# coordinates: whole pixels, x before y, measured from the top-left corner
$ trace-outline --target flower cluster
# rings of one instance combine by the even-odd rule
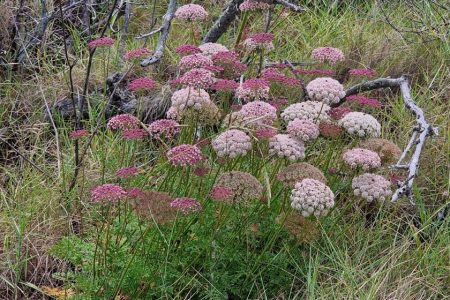
[[[132,80],[128,85],[128,89],[133,92],[145,90],[150,90],[156,87],[156,83],[152,78],[146,77],[142,77]]]
[[[127,194],[125,190],[121,187],[117,185],[111,184],[105,184],[98,186],[92,190],[91,195],[91,197],[92,201],[105,203],[106,202],[116,202],[121,199],[125,198]]]
[[[262,10],[266,10],[270,9],[271,5],[268,3],[262,1],[254,0],[246,0],[241,4],[240,4],[239,8],[242,12],[251,11]]]
[[[215,90],[220,90],[224,91],[229,90],[235,90],[239,85],[234,80],[220,79],[219,79],[210,87]]]
[[[233,51],[221,51],[212,55],[212,60],[214,63],[214,65],[223,69],[220,73],[220,77],[232,79],[237,77],[248,68],[246,65],[240,62],[239,57],[237,53]]]
[[[207,12],[202,6],[195,4],[188,4],[186,5],[181,6],[176,10],[175,15],[175,17],[185,21],[200,21],[204,20],[208,17],[208,13]]]
[[[126,60],[130,60],[139,58],[147,56],[151,54],[151,52],[149,49],[145,48],[137,48],[139,49],[134,49],[129,51],[124,55],[124,59]]]
[[[180,112],[188,108],[192,108],[198,111],[211,102],[210,96],[205,90],[201,89],[196,89],[189,87],[187,87],[174,92],[171,98],[171,107],[175,108],[176,110]]]
[[[286,129],[287,133],[288,133],[292,136],[299,139],[304,142],[308,142],[308,141],[316,139],[319,135],[320,133],[319,128],[320,127],[310,120],[306,119],[307,120],[299,119],[293,119],[295,120],[289,122]]]
[[[98,47],[106,46],[110,46],[114,45],[115,41],[114,39],[107,37],[103,37],[91,41],[87,44],[90,49],[94,49]]]
[[[305,157],[305,150],[303,142],[295,139],[286,134],[278,134],[269,139],[269,154],[280,157],[280,158],[285,157],[291,161],[296,161]]]
[[[188,70],[196,68],[202,68],[213,65],[213,62],[211,58],[202,54],[190,54],[192,55],[187,55],[181,58],[180,63],[179,61],[179,66],[181,70]]]
[[[124,179],[128,178],[137,174],[139,170],[137,167],[133,166],[129,167],[125,167],[120,169],[116,172],[116,176],[120,178]]]
[[[338,81],[328,77],[320,77],[322,78],[317,78],[308,83],[306,87],[307,92],[312,101],[313,100],[323,102],[329,105],[332,104],[337,103],[345,96],[345,92],[343,87]]]
[[[202,207],[200,203],[196,200],[192,198],[186,197],[182,197],[180,198],[175,198],[171,203],[170,201],[170,206],[180,211],[184,214],[187,214],[200,211],[202,210]]]
[[[227,156],[231,158],[234,158],[240,155],[246,155],[248,151],[252,149],[251,138],[244,132],[240,130],[232,129],[224,132],[212,141],[212,148],[216,151],[218,156],[221,157]]]
[[[350,76],[365,77],[372,77],[376,75],[376,73],[374,70],[370,69],[350,69],[348,72],[348,73]]]
[[[370,173],[366,173],[352,179],[352,187],[354,191],[355,196],[359,196],[367,200],[367,202],[371,202],[375,200],[383,201],[392,194],[391,187],[391,181],[387,180],[382,176]]]
[[[322,102],[310,101],[304,101],[306,102],[296,103],[291,105],[285,108],[281,115],[285,122],[291,121],[297,118],[300,119],[306,119],[310,120],[314,122],[319,121],[326,121],[330,119],[328,113],[330,107],[326,104]]]
[[[89,134],[88,130],[84,129],[78,129],[73,131],[69,133],[70,138],[74,139],[78,139],[87,136]]]
[[[382,163],[392,163],[396,161],[400,158],[402,151],[396,144],[388,140],[380,138],[370,138],[360,143],[359,147],[363,148],[368,149],[377,153],[381,159]]]
[[[182,55],[186,55],[202,53],[202,51],[197,46],[189,44],[185,44],[178,46],[175,50],[175,52]]]
[[[108,128],[113,129],[135,129],[139,127],[140,127],[140,121],[134,116],[130,114],[121,114],[114,116],[108,121],[107,126]]]
[[[375,98],[371,98],[361,95],[352,95],[347,97],[346,96],[347,101],[352,102],[354,102],[362,106],[367,106],[376,108],[380,108],[381,107],[381,103],[376,99]]]
[[[198,88],[207,88],[212,85],[215,81],[215,79],[212,72],[206,69],[202,68],[195,68],[188,71],[182,75],[179,79],[180,83],[184,85],[193,87]]]
[[[308,178],[317,180],[321,182],[326,183],[326,179],[322,172],[317,168],[312,165],[307,163],[302,162],[298,163],[291,164],[285,167],[278,172],[277,177],[278,180],[283,183],[284,186],[289,187],[294,187],[295,183],[300,182],[304,179]]]
[[[291,193],[290,199],[292,208],[301,212],[301,213],[305,218],[313,214],[316,216],[326,216],[328,212],[334,205],[334,195],[330,188],[320,181],[314,179],[306,178],[301,181],[296,183],[294,188]]]
[[[149,131],[151,132],[151,136],[156,138],[160,138],[165,137],[163,138],[169,139],[173,138],[176,134],[178,134],[180,130],[179,126],[181,126],[175,120],[167,119],[162,119],[152,122],[149,126]]]
[[[229,199],[232,199],[234,194],[231,188],[223,186],[214,186],[210,192],[209,194],[211,198],[217,201],[221,201]]]
[[[250,127],[260,127],[264,125],[272,125],[277,118],[277,111],[275,107],[266,102],[260,101],[254,101],[246,104],[242,106],[241,110],[239,112],[242,117],[246,125]]]
[[[236,171],[232,171],[223,173],[219,176],[214,186],[217,187],[224,187],[229,188],[232,192],[232,196],[224,200],[237,203],[240,203],[255,199],[260,199],[263,194],[263,187],[259,181],[252,175],[248,173],[244,172]]]
[[[357,135],[360,137],[379,137],[381,133],[381,126],[379,122],[372,116],[368,114],[360,112],[351,112],[346,114],[343,118],[339,120],[339,125],[345,128],[348,133],[351,134]]]
[[[336,107],[332,108],[328,111],[328,115],[332,117],[333,119],[338,120],[340,119],[353,110],[348,107],[344,107],[340,106],[341,107]]]
[[[311,56],[312,58],[321,62],[327,62],[333,65],[345,59],[343,52],[340,49],[331,47],[320,47],[315,49],[314,49]]]
[[[287,76],[281,73],[278,69],[272,68],[267,68],[262,71],[261,77],[266,80],[270,82],[276,82],[281,84],[285,86],[298,86],[300,85],[300,81],[298,79]]]
[[[319,69],[308,69],[310,70],[304,69],[296,69],[295,68],[294,73],[299,74],[309,75],[322,76],[330,76],[334,75],[334,71],[333,70]]]
[[[196,145],[182,144],[177,146],[176,146],[171,149],[167,152],[167,157],[171,164],[175,166],[191,166],[195,165],[204,159],[200,149]]]
[[[148,220],[151,222],[155,222],[158,224],[162,224],[173,221],[176,217],[176,210],[170,206],[172,199],[168,193],[155,191],[151,190],[152,191],[147,191],[133,202],[133,205],[137,214],[143,218]]]
[[[261,50],[270,51],[274,49],[273,41],[274,35],[270,33],[257,33],[248,38],[244,40],[243,44],[245,48],[251,51],[259,49]]]
[[[243,99],[248,101],[253,99],[254,100],[258,100],[265,99],[269,97],[269,89],[270,91],[269,83],[264,79],[254,78],[245,80],[242,85],[237,88],[236,92],[236,96]]]
[[[148,137],[148,133],[146,130],[139,128],[133,128],[131,129],[123,129],[122,136],[125,140],[137,140],[145,138],[147,135]]]
[[[353,169],[360,167],[365,171],[372,169],[377,168],[381,166],[381,161],[379,155],[373,151],[361,148],[356,148],[345,151],[342,156],[345,163]]]
[[[337,139],[341,137],[343,133],[343,129],[340,126],[330,122],[321,122],[319,125],[319,129],[320,133],[323,137],[333,139]]]
[[[258,139],[268,139],[274,137],[278,132],[276,128],[268,127],[258,128],[254,133],[254,136]]]
[[[215,54],[220,52],[224,52],[228,51],[228,48],[221,44],[217,43],[205,43],[199,46],[199,48],[203,54],[211,57]]]

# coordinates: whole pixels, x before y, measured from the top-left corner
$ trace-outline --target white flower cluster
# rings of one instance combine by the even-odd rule
[[[368,114],[360,112],[351,112],[346,114],[343,118],[339,120],[338,124],[343,127],[344,127],[346,131],[350,134],[358,135],[360,137],[379,137],[381,133],[381,126],[379,122],[372,116]]]
[[[295,139],[286,134],[278,134],[269,139],[269,155],[275,155],[279,157],[285,157],[291,161],[296,161],[305,157],[305,150],[303,142]]]
[[[322,102],[312,101],[304,101],[306,102],[296,103],[291,105],[285,108],[281,115],[282,118],[287,122],[291,121],[297,118],[300,119],[306,119],[315,122],[327,121],[331,119],[329,118],[328,112],[331,108],[326,104]]]
[[[384,201],[388,197],[390,197],[392,193],[391,188],[391,183],[382,176],[375,174],[370,173],[366,173],[352,179],[352,187],[354,190],[354,195],[359,196],[365,199],[369,202],[376,200]]]
[[[228,48],[221,44],[217,43],[213,43],[207,42],[209,43],[205,43],[199,46],[199,49],[202,51],[203,55],[209,56],[210,57],[215,54],[219,52],[224,52],[228,51]]]
[[[345,95],[344,87],[337,80],[327,77],[321,77],[310,81],[306,87],[307,92],[310,98],[315,101],[323,102],[329,105],[334,103],[338,103]]]
[[[251,138],[244,132],[240,130],[233,129],[225,131],[221,134],[211,142],[213,148],[217,153],[219,157],[229,156],[230,158],[234,158],[240,155],[246,155],[248,151],[252,149]]]
[[[361,148],[356,148],[345,151],[342,156],[345,163],[350,166],[350,168],[354,169],[360,167],[365,171],[372,169],[377,168],[381,166],[381,159],[377,153],[370,150],[365,149]]]
[[[188,87],[174,92],[171,98],[171,105],[175,108],[180,111],[191,107],[196,110],[200,110],[203,106],[207,105],[211,102],[209,94],[205,90],[201,89],[196,89]]]
[[[320,181],[313,179],[307,178],[295,184],[295,188],[291,192],[290,200],[292,208],[293,208],[301,212],[301,213],[305,218],[313,214],[316,216],[323,216],[327,215],[329,210],[334,206],[334,195],[330,188]]]
[[[319,135],[320,133],[319,128],[320,127],[310,120],[295,119],[295,120],[289,122],[286,129],[287,133],[288,133],[292,136],[297,138],[305,142],[316,139]]]

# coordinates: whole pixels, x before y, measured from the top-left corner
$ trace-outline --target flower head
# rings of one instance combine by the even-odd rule
[[[237,53],[233,51],[220,51],[212,55],[212,59],[214,63],[214,65],[223,69],[220,73],[221,78],[226,78],[233,79],[239,76],[243,72],[247,69],[247,65],[241,63],[239,57]]]
[[[199,53],[200,54],[195,54],[187,55],[181,58],[179,65],[182,70],[188,70],[196,68],[204,68],[208,66],[212,66],[213,65],[213,61],[209,57]]]
[[[100,202],[104,203],[109,202],[116,202],[121,199],[125,198],[127,193],[126,192],[123,188],[117,185],[111,184],[105,184],[98,186],[92,190],[91,195],[91,197],[92,201],[96,202]]]
[[[295,103],[285,108],[281,115],[282,118],[287,122],[291,121],[297,118],[300,119],[306,119],[310,120],[314,122],[327,121],[330,119],[327,113],[330,109],[328,105],[322,102],[310,101],[306,101],[299,103]]]
[[[203,52],[197,46],[189,44],[184,44],[182,45],[177,47],[175,50],[176,53],[184,55],[197,54]]]
[[[293,208],[301,212],[301,213],[305,218],[313,214],[316,216],[326,216],[328,212],[334,205],[334,195],[330,188],[320,181],[314,179],[306,178],[301,181],[296,183],[294,188],[291,193],[290,199],[292,208]]]
[[[312,52],[312,58],[321,62],[327,62],[333,65],[345,59],[343,52],[340,49],[331,47],[321,47],[314,49]]]
[[[268,3],[262,1],[254,0],[245,0],[244,2],[240,4],[239,9],[243,12],[250,11],[263,10],[267,10],[271,8],[271,5]]]
[[[319,135],[320,134],[319,130],[319,126],[314,123],[313,121],[306,119],[307,120],[299,119],[293,119],[295,120],[289,122],[286,130],[288,134],[305,142],[316,139]]]
[[[383,177],[379,175],[368,173],[366,173],[352,179],[352,187],[354,191],[355,196],[359,196],[368,201],[366,202],[371,202],[375,200],[383,201],[392,194],[391,187],[391,182]]]
[[[272,68],[267,68],[263,70],[261,75],[263,79],[264,79],[270,82],[276,82],[286,86],[299,86],[300,84],[300,80],[285,75],[281,73],[278,69]]]
[[[208,14],[205,9],[201,6],[196,4],[188,4],[186,5],[181,6],[176,10],[175,15],[175,17],[185,21],[201,21],[205,20],[208,16]]]
[[[148,133],[146,130],[139,128],[135,128],[131,129],[124,129],[122,133],[122,137],[126,140],[137,140],[145,138],[147,135],[148,137]]]
[[[89,134],[88,130],[84,129],[78,129],[71,132],[70,132],[69,136],[73,139],[78,139],[87,136]]]
[[[260,128],[255,131],[254,136],[258,139],[269,139],[275,136],[278,132],[276,128],[268,127],[262,127],[264,128]]]
[[[262,101],[254,101],[246,104],[242,106],[241,110],[239,112],[243,118],[244,122],[247,127],[255,127],[257,128],[264,127],[264,125],[272,125],[277,118],[277,111],[275,107],[266,102]]]
[[[401,157],[402,151],[396,144],[391,141],[385,139],[379,138],[370,138],[360,143],[359,147],[367,149],[375,152],[381,157],[381,162],[386,164],[395,162]]]
[[[345,163],[353,169],[360,167],[365,171],[372,169],[377,168],[381,166],[381,162],[380,158],[377,153],[366,149],[358,148],[353,148],[355,149],[348,150],[343,153],[342,157]]]
[[[171,207],[176,209],[180,211],[184,214],[187,214],[200,211],[202,210],[202,207],[200,203],[196,200],[192,198],[184,197],[180,197],[182,198],[175,198],[170,204]]]
[[[127,189],[126,194],[127,192],[127,197],[130,198],[135,199],[143,197],[146,194],[140,188],[136,187],[132,187],[132,188]]]
[[[155,191],[152,190],[143,192],[139,197],[132,202],[136,212],[139,216],[152,222],[156,222],[158,224],[163,224],[171,221],[176,218],[176,209],[172,208],[170,204],[173,199],[172,199],[168,193]]]
[[[161,119],[153,122],[149,125],[149,129],[151,133],[151,136],[157,138],[163,138],[169,139],[173,138],[176,134],[178,134],[180,130],[179,125],[180,127],[179,123],[174,120],[168,119]]]
[[[319,125],[319,129],[320,133],[323,137],[332,139],[336,139],[340,138],[343,134],[343,130],[340,126],[330,122],[321,122]]]
[[[274,49],[273,41],[274,35],[270,33],[257,33],[246,39],[245,39],[243,43],[244,47],[251,51],[258,49],[264,50],[266,51],[270,51]]]
[[[244,132],[240,130],[235,129],[231,129],[222,133],[212,141],[212,148],[217,152],[218,157],[222,157],[226,156],[232,158],[234,158],[240,155],[245,156],[252,148],[251,138]]]
[[[362,106],[367,106],[376,108],[380,108],[381,107],[381,103],[376,99],[375,98],[371,98],[361,95],[353,95],[346,97],[347,101],[356,103]]]
[[[111,118],[108,122],[107,127],[111,129],[134,129],[140,127],[140,123],[139,119],[134,116],[130,114],[120,114]]]
[[[211,56],[219,52],[224,52],[228,51],[228,48],[221,44],[217,43],[205,43],[201,45],[200,44],[199,48],[202,52],[204,55]]]
[[[125,167],[120,169],[116,172],[116,176],[120,178],[124,179],[128,178],[137,174],[139,170],[137,167],[133,166],[129,167]]]
[[[376,73],[374,70],[370,69],[350,69],[348,72],[348,73],[350,76],[361,77],[373,77],[377,74]]]
[[[347,114],[353,110],[348,107],[333,107],[328,111],[328,115],[332,117],[334,120],[338,120],[342,118]]]
[[[210,192],[209,194],[212,199],[218,201],[222,201],[232,199],[234,195],[233,191],[231,188],[224,186],[214,186]]]
[[[236,92],[236,96],[243,99],[248,100],[260,100],[269,97],[269,90],[270,90],[268,82],[265,79],[254,78],[245,80],[242,85],[237,88]]]
[[[379,122],[372,116],[368,114],[360,112],[351,112],[346,114],[343,118],[339,120],[339,125],[345,128],[348,133],[353,135],[357,135],[360,137],[379,137],[381,133],[381,126]]]
[[[107,37],[103,37],[101,38],[95,39],[91,41],[87,44],[90,49],[94,49],[100,47],[106,46],[110,46],[114,45],[115,41],[114,39]]]
[[[238,82],[237,84],[234,80],[220,79],[219,79],[210,87],[215,90],[220,90],[224,91],[229,90],[235,90],[238,86]]]
[[[263,194],[263,188],[261,184],[254,176],[250,174],[245,172],[235,171],[230,172],[222,173],[218,178],[214,186],[217,187],[225,187],[229,188],[232,192],[232,197],[227,197],[226,200],[227,201],[238,203],[261,198]]]
[[[180,83],[184,85],[193,87],[198,88],[207,88],[211,86],[215,81],[215,79],[212,72],[203,68],[195,68],[190,70],[183,74],[180,78]]]
[[[142,77],[133,80],[128,84],[128,88],[129,90],[135,92],[137,91],[150,90],[156,87],[156,80],[155,82],[152,78],[146,77]]]
[[[284,157],[291,161],[296,161],[305,157],[305,150],[303,142],[295,139],[286,134],[278,134],[273,137],[269,139],[269,155],[277,156],[281,158]]]
[[[337,103],[345,96],[345,92],[343,87],[338,81],[328,77],[321,77],[315,79],[308,83],[306,87],[307,92],[310,98],[315,101],[323,102],[329,105]]]
[[[171,164],[175,166],[191,166],[195,165],[204,159],[204,158],[200,150],[197,146],[193,145],[186,144],[182,144],[171,149],[167,153],[167,157]]]
[[[317,168],[312,165],[307,163],[302,162],[298,163],[291,164],[285,167],[278,172],[277,177],[278,180],[283,183],[284,186],[289,187],[294,187],[296,182],[300,182],[304,179],[308,178],[317,180],[321,182],[326,183],[327,181],[325,177],[321,171]]]
[[[149,49],[145,48],[137,48],[139,49],[134,49],[129,51],[124,55],[124,59],[126,60],[130,60],[144,57],[149,55],[152,53]]]

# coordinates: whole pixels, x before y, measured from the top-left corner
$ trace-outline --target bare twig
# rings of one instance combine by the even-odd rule
[[[163,29],[163,27],[159,27],[159,28],[148,33],[144,34],[142,34],[136,37],[136,39],[140,39],[147,38],[159,32]]]
[[[345,97],[356,94],[360,92],[367,91],[375,89],[391,87],[399,87],[401,91],[404,104],[406,108],[410,110],[412,114],[416,117],[416,124],[414,131],[408,144],[404,150],[399,160],[392,168],[397,169],[408,169],[408,176],[406,180],[399,183],[398,188],[392,196],[391,202],[395,202],[401,197],[406,195],[411,204],[414,205],[412,187],[414,179],[417,175],[420,157],[427,137],[438,133],[438,129],[429,124],[425,118],[423,110],[415,104],[412,98],[407,77],[404,75],[398,78],[382,78],[355,85],[346,91],[346,96],[338,103],[333,106],[338,106],[345,102]],[[405,159],[409,151],[411,151],[414,146],[414,151],[409,162],[407,163],[402,163]]]
[[[126,0],[125,5],[124,20],[122,30],[121,29],[122,32],[119,44],[119,50],[121,63],[123,63],[123,56],[125,53],[125,48],[126,40],[128,36],[128,29],[130,21],[131,15],[131,2]]]
[[[177,0],[170,0],[166,13],[163,18],[161,33],[159,40],[156,47],[155,51],[151,57],[145,59],[141,62],[141,66],[145,67],[156,63],[160,61],[163,56],[165,46],[171,26],[171,22],[174,16],[176,10],[177,4]]]
[[[274,3],[284,6],[295,12],[301,12],[306,10],[302,7],[287,0],[274,0]]]

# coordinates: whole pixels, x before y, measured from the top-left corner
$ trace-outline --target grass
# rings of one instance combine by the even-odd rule
[[[337,299],[443,299],[449,296],[450,219],[437,220],[437,213],[449,203],[449,160],[450,146],[448,82],[448,60],[450,49],[448,42],[435,25],[439,17],[425,2],[420,15],[433,30],[420,36],[410,33],[400,34],[384,21],[383,11],[395,23],[407,27],[418,14],[402,4],[391,4],[383,9],[370,1],[329,9],[318,1],[308,1],[306,13],[281,18],[273,24],[277,49],[268,55],[271,60],[306,61],[314,47],[330,45],[342,48],[347,58],[345,67],[371,67],[380,76],[410,75],[413,97],[431,123],[440,128],[440,135],[430,138],[425,147],[414,191],[417,206],[413,211],[404,199],[394,205],[387,203],[369,209],[352,195],[350,184],[352,174],[341,176],[327,172],[330,167],[341,167],[340,156],[342,149],[358,141],[347,138],[331,142],[322,139],[312,146],[307,146],[308,161],[325,172],[329,185],[336,195],[336,207],[329,216],[299,226],[300,232],[309,238],[296,239],[275,220],[284,210],[289,193],[275,180],[270,182],[271,206],[255,202],[249,207],[230,207],[209,202],[204,196],[214,183],[215,174],[233,168],[231,163],[219,167],[208,147],[203,154],[210,154],[211,176],[199,177],[172,167],[146,142],[128,143],[109,131],[101,131],[94,139],[76,189],[70,193],[65,193],[73,171],[74,158],[69,123],[58,122],[58,141],[43,116],[44,99],[51,103],[68,92],[67,71],[61,64],[52,63],[53,53],[40,50],[36,59],[41,71],[32,75],[4,72],[0,87],[0,135],[12,142],[21,153],[45,171],[45,175],[3,145],[0,170],[0,298],[13,299],[42,298],[42,286],[64,287],[75,291],[74,299],[110,299],[119,294],[135,299],[166,298]],[[123,185],[168,191],[173,196],[190,196],[202,201],[205,210],[199,215],[185,217],[179,216],[173,224],[158,225],[151,220],[143,223],[127,204],[109,213],[90,202],[90,190],[98,184],[116,181],[114,174],[119,167],[136,162],[144,171]],[[383,123],[383,137],[405,147],[415,120],[404,107],[399,94],[394,91],[375,91],[371,93],[388,105],[381,110],[368,111]],[[98,53],[94,60],[92,86],[104,84],[106,76],[117,69],[118,54],[113,47],[110,53]],[[263,184],[277,168],[274,161],[267,162],[256,156],[234,162],[234,168],[253,173]],[[175,47],[191,39],[179,22],[174,22],[162,68],[178,62]],[[75,73],[76,86],[81,87],[87,52],[82,37],[73,30],[75,55],[79,57]],[[136,11],[130,29],[134,34],[145,32],[150,5]],[[238,21],[220,41],[226,45],[233,45],[239,26]],[[98,111],[94,105],[84,126],[93,129]],[[252,16],[249,23],[254,32],[262,29],[262,18]],[[126,43],[129,49],[138,46],[131,36]],[[192,142],[192,135],[185,133],[179,141]],[[160,17],[165,11],[164,3],[156,7]],[[157,36],[150,38],[148,47],[155,47]],[[207,7],[213,16],[219,12],[218,7]],[[91,97],[103,100],[105,96],[98,92]],[[215,136],[214,130],[206,129],[204,135]],[[347,88],[358,80],[352,79],[344,83]],[[78,237],[71,233],[74,229],[82,231]],[[107,54],[110,68],[105,72]],[[155,70],[149,74],[162,79]]]

